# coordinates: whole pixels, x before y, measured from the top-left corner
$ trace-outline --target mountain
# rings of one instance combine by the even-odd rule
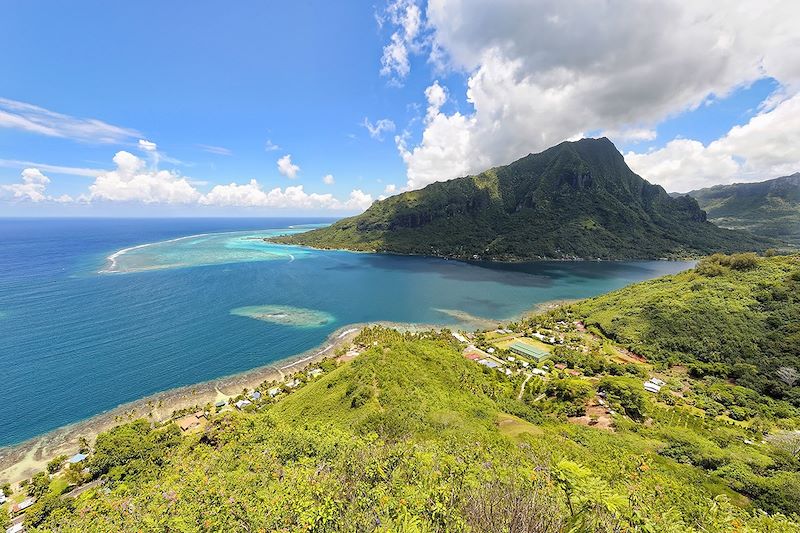
[[[696,199],[701,207],[706,210],[711,221],[722,227],[747,230],[755,234],[780,239],[800,246],[800,172],[792,175],[757,183],[743,183],[728,185],[721,185],[689,192],[688,195]]]
[[[706,215],[690,197],[671,198],[660,186],[652,185],[631,171],[622,156],[607,138],[562,143],[543,152],[529,155],[508,165],[494,168],[480,174],[431,184],[420,190],[410,191],[376,202],[363,214],[339,221],[329,227],[275,239],[279,242],[317,247],[496,260],[525,260],[543,258],[658,258],[705,254],[716,251],[757,250],[765,246],[764,242],[747,234],[719,228],[706,221]]]

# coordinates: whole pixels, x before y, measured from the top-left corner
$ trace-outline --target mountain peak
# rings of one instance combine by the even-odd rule
[[[337,222],[330,227],[278,239],[282,242],[320,247],[497,260],[529,260],[545,258],[642,258],[681,257],[719,251],[764,249],[763,243],[749,235],[721,229],[706,222],[706,216],[692,197],[672,198],[661,187],[649,183],[629,169],[622,155],[607,137],[563,142],[539,153],[529,155],[510,164],[493,168],[479,174],[431,184],[423,189],[399,194],[374,204],[363,214]]]

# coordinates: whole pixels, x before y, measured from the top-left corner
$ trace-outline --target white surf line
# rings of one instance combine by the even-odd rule
[[[349,329],[341,333],[337,338],[341,339],[347,335],[352,333],[358,331],[358,328],[351,328],[353,329]]]
[[[134,250],[143,248],[154,245],[175,242],[182,240],[213,235],[215,233],[202,233],[204,234],[199,234],[179,237],[177,238],[138,245],[122,249],[108,256],[107,259],[110,263],[109,268],[98,271],[100,273],[111,273],[118,272],[115,270],[116,264],[116,259],[122,255]]]
[[[252,233],[271,231],[269,228],[265,230],[259,230],[254,232],[250,231],[242,231],[220,232],[205,233],[179,237],[172,239],[142,244],[122,249],[112,254],[106,258],[110,263],[109,268],[100,270],[97,273],[117,273],[116,266],[116,259],[120,256],[131,251],[142,248],[155,245],[174,242],[186,239],[217,235],[222,235],[242,233]]]
[[[323,349],[319,351],[314,354],[280,367],[280,370],[284,370],[305,362],[315,357],[325,353],[332,349],[334,346],[334,344],[329,344]],[[351,331],[356,331],[355,329]]]

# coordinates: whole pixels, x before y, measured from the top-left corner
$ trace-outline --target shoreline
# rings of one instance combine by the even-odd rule
[[[333,331],[323,343],[299,354],[239,373],[221,377],[206,381],[165,390],[123,404],[83,420],[66,425],[19,443],[0,447],[0,482],[16,483],[45,468],[48,461],[61,454],[71,455],[77,452],[79,439],[83,437],[93,443],[98,434],[135,419],[144,418],[157,422],[163,422],[170,419],[175,411],[227,399],[239,395],[245,388],[252,390],[265,381],[282,380],[286,374],[291,374],[320,361],[341,345],[351,342],[367,324],[351,324]]]
[[[203,405],[237,396],[246,388],[252,390],[265,381],[284,379],[285,375],[299,371],[324,359],[340,346],[352,342],[364,327],[373,326],[391,327],[403,331],[422,331],[445,328],[468,330],[491,329],[500,323],[518,320],[575,301],[559,299],[541,302],[512,317],[497,319],[472,316],[462,312],[463,316],[457,317],[446,310],[441,310],[445,316],[455,317],[459,324],[442,324],[403,323],[382,321],[350,324],[341,327],[331,333],[323,343],[303,352],[263,366],[202,382],[169,389],[134,400],[88,418],[55,429],[22,442],[0,447],[0,482],[17,483],[46,468],[47,462],[61,454],[71,455],[77,452],[80,438],[85,438],[92,444],[98,435],[115,427],[140,418],[146,418],[156,422],[163,422],[172,418],[173,412],[190,407]]]

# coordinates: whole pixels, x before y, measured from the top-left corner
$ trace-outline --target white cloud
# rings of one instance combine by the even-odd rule
[[[759,181],[800,171],[800,93],[768,110],[753,117],[747,124],[733,127],[727,134],[705,146],[699,141],[687,139],[676,139],[666,144],[663,148],[640,154],[629,152],[624,157],[633,170],[652,182],[660,184],[670,191],[683,192],[720,183],[730,183],[736,181]]]
[[[647,141],[654,141],[657,137],[657,133],[654,129],[646,128],[626,128],[628,129],[616,130],[609,130],[603,131],[600,135],[608,138],[616,143],[636,142]]]
[[[147,203],[183,204],[196,202],[200,199],[201,195],[189,182],[186,178],[174,172],[163,170],[148,170],[143,160],[126,151],[120,151],[114,156],[113,160],[117,168],[103,173],[97,176],[93,184],[89,188],[89,200],[125,201],[137,201]]]
[[[368,117],[365,117],[362,124],[368,131],[370,136],[374,139],[383,140],[383,133],[394,131],[396,127],[394,122],[388,118],[380,119],[373,123],[369,121]]]
[[[21,168],[34,167],[46,171],[59,174],[73,175],[90,177],[94,177],[104,172],[102,169],[96,169],[76,167],[70,167],[27,161],[16,160],[0,159],[0,167],[13,168]]]
[[[0,127],[18,129],[47,136],[72,139],[78,141],[94,143],[117,144],[129,142],[141,135],[137,130],[115,126],[96,119],[79,118],[51,111],[35,105],[4,98],[0,98]]]
[[[299,166],[292,163],[291,159],[291,155],[287,154],[280,158],[277,162],[278,171],[283,175],[291,179],[295,178],[300,170]]]
[[[379,17],[378,23],[381,27],[385,21],[398,28],[390,37],[390,42],[384,47],[381,59],[381,75],[390,78],[391,83],[400,84],[410,71],[409,52],[418,52],[423,43],[418,40],[422,26],[422,13],[420,7],[412,0],[394,0],[389,4],[383,17]]]
[[[3,189],[12,193],[15,199],[24,200],[35,202],[40,202],[48,199],[45,193],[47,185],[50,183],[50,179],[35,168],[25,168],[21,174],[22,182],[9,185],[2,186]]]
[[[392,194],[396,192],[397,188],[395,184],[387,184],[384,190],[385,195],[386,194]]]
[[[669,116],[694,108],[711,99],[725,97],[733,90],[764,77],[775,77],[791,97],[800,87],[800,35],[794,22],[800,17],[800,4],[793,0],[716,2],[710,0],[649,2],[567,2],[543,0],[534,3],[515,0],[430,0],[422,26],[433,34],[419,50],[428,54],[430,60],[469,74],[466,98],[472,109],[446,115],[434,106],[428,115],[422,137],[416,144],[401,135],[396,141],[407,168],[409,187],[477,172],[545,148],[583,132],[602,131],[636,134],[633,140],[650,137],[653,126]],[[400,36],[404,35],[402,23],[391,20]]]
[[[322,180],[324,184],[329,185],[333,185],[335,182],[334,176],[332,174],[328,174],[324,176],[323,176]]]
[[[265,151],[275,151],[280,150],[280,146],[276,145],[272,141],[268,139],[265,143]]]
[[[371,195],[366,193],[359,189],[353,189],[351,192],[347,201],[342,204],[344,209],[365,210],[373,203],[373,199]]]
[[[199,147],[206,152],[217,155],[229,156],[233,154],[233,153],[230,149],[218,146],[201,144],[197,147]]]
[[[302,185],[286,187],[285,189],[275,188],[268,191],[263,190],[257,180],[254,179],[245,184],[232,183],[227,185],[217,185],[206,195],[199,200],[200,205],[208,205],[228,207],[259,207],[282,208],[346,210],[363,210],[373,202],[371,196],[357,189],[352,191],[347,201],[340,201],[330,194],[306,193]]]
[[[142,139],[138,139],[138,145],[140,149],[146,152],[157,152],[157,147],[156,143]]]
[[[446,89],[441,86],[437,80],[430,86],[426,88],[424,93],[428,102],[428,106],[426,116],[426,120],[430,121],[434,117],[438,114],[441,107],[447,101],[448,97]]]

